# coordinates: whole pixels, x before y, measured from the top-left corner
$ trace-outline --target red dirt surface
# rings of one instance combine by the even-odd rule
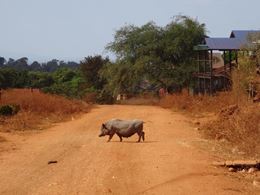
[[[185,194],[260,194],[259,188],[253,186],[253,180],[245,180],[235,175],[238,173],[230,173],[223,169],[217,168],[211,165],[212,161],[220,160],[208,149],[201,149],[195,144],[205,142],[191,124],[190,119],[176,112],[153,106],[115,106],[98,106],[79,119],[68,122],[62,123],[43,132],[35,134],[16,135],[5,133],[0,134],[8,141],[0,143],[0,147],[9,146],[13,148],[0,153],[0,194],[66,194],[70,195],[75,194]],[[98,137],[100,127],[103,122],[112,118],[130,119],[137,118],[145,121],[144,130],[146,134],[146,142],[136,143],[137,135],[125,140],[120,144],[119,138],[115,136],[110,143],[106,143],[107,139]],[[53,164],[48,164],[49,160],[58,162]]]

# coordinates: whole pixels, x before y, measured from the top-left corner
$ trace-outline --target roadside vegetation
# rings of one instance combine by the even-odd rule
[[[15,105],[19,106],[19,110],[16,114],[12,116],[8,115],[0,115],[0,131],[11,131],[15,130],[19,131],[30,130],[36,130],[41,129],[53,123],[63,120],[71,119],[78,116],[81,113],[86,113],[91,108],[88,104],[78,100],[71,100],[61,96],[55,95],[46,94],[38,90],[20,89],[11,89],[2,91],[0,106],[7,105]]]

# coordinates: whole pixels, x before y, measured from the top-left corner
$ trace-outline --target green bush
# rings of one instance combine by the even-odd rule
[[[9,116],[14,115],[18,113],[20,109],[20,106],[18,105],[4,105],[0,107],[0,115],[7,116]]]

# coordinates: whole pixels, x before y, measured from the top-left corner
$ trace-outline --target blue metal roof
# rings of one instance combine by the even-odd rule
[[[252,46],[252,42],[250,42],[249,37],[258,35],[257,36],[258,39],[260,38],[260,30],[233,30],[231,33],[230,38],[205,38],[205,41],[203,45],[198,45],[194,47],[194,50],[238,50],[243,49],[243,48]],[[258,42],[260,42],[260,40],[256,40]]]
[[[236,38],[240,40],[242,44],[246,44],[250,43],[248,41],[249,36],[253,36],[259,33],[260,33],[260,30],[233,30],[231,33],[230,38]]]
[[[240,49],[242,45],[240,40],[236,38],[207,38],[205,39],[206,43],[206,47],[207,46],[209,50],[238,50]]]

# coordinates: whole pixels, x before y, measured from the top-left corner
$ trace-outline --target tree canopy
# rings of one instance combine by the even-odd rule
[[[21,70],[32,71],[52,72],[53,72],[61,68],[71,68],[75,69],[79,67],[79,64],[75,62],[71,61],[66,62],[57,60],[58,59],[53,59],[44,63],[40,63],[36,61],[35,61],[30,64],[28,63],[29,59],[27,57],[23,57],[18,59],[9,58],[7,61],[4,57],[0,57],[0,68],[10,68],[21,71]]]
[[[101,89],[103,88],[104,80],[101,78],[99,73],[105,64],[109,62],[109,59],[107,58],[103,58],[102,56],[98,55],[96,56],[89,56],[84,59],[80,64],[80,68],[87,85],[87,87],[93,87],[97,89]]]
[[[150,22],[140,27],[129,25],[123,27],[116,31],[113,42],[109,43],[106,48],[109,51],[115,53],[117,58],[115,63],[105,68],[113,72],[113,78],[108,80],[111,84],[107,86],[114,86],[114,90],[133,92],[142,80],[147,80],[152,84],[176,90],[189,85],[191,80],[191,74],[194,69],[192,58],[194,57],[193,46],[202,42],[206,34],[205,25],[198,22],[198,21],[186,16],[175,16],[171,22],[164,27],[157,26],[154,22]],[[108,70],[103,72],[106,73],[110,71]]]

